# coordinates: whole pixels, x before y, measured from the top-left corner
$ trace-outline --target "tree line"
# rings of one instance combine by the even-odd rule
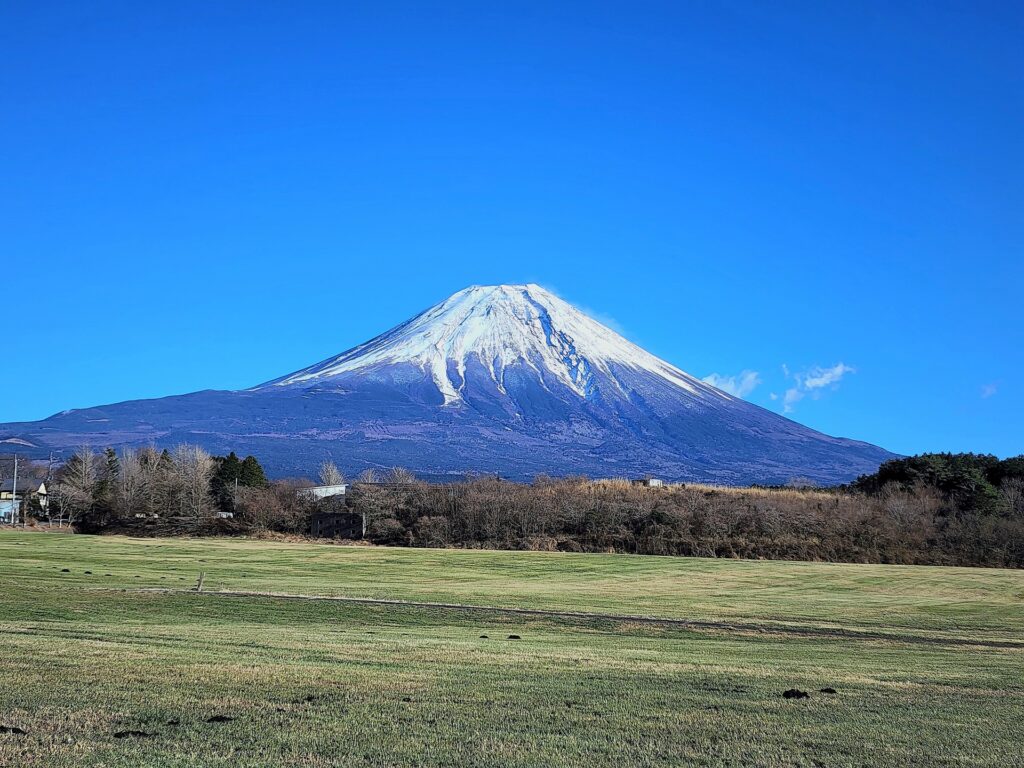
[[[343,498],[317,500],[298,492],[309,480],[268,481],[256,457],[212,456],[197,446],[182,445],[172,449],[79,450],[56,474],[50,490],[50,518],[83,531],[123,531],[146,534],[249,534],[267,532],[308,536],[312,515],[322,512],[358,515],[365,523],[367,540],[381,545],[523,549],[860,562],[1024,567],[1024,456],[1004,460],[977,454],[928,454],[885,462],[876,473],[839,488],[729,488],[685,483],[653,488],[628,482],[539,477],[527,485],[485,477],[444,484],[421,483],[409,470],[368,471],[356,478]],[[320,466],[320,482],[326,486],[344,483],[345,477],[331,461]]]
[[[49,485],[47,509],[43,509],[40,498],[30,498],[26,516],[85,532],[125,532],[146,535],[206,535],[258,533],[268,531],[298,535],[308,534],[312,515],[319,511],[349,512],[339,500],[316,500],[298,492],[313,483],[306,479],[269,480],[256,456],[238,457],[233,451],[226,456],[212,455],[199,446],[184,444],[163,451],[154,447],[95,450],[87,446],[79,448],[63,466],[56,470]],[[412,483],[416,477],[404,469],[392,469],[385,473],[365,472],[358,479],[364,483]],[[333,461],[322,462],[319,481],[325,485],[342,485],[346,480]],[[45,467],[22,463],[22,474],[33,473],[41,479]]]
[[[271,485],[257,459],[252,455],[240,460],[233,452],[225,457],[213,456],[198,446],[182,444],[172,449],[159,450],[154,447],[111,449],[98,453],[89,447],[82,447],[57,471],[49,488],[46,516],[59,525],[72,525],[78,530],[96,532],[118,527],[145,527],[145,521],[162,520],[161,527],[183,532],[195,533],[210,529],[215,520],[233,516],[238,497],[246,489],[269,489]],[[38,518],[45,515],[36,499],[34,513]]]
[[[875,476],[862,478],[850,486],[832,489],[728,488],[690,484],[651,488],[624,481],[539,478],[528,485],[485,479],[447,485],[374,486],[356,490],[351,499],[352,507],[368,517],[368,538],[382,544],[622,552],[644,554],[914,564],[1024,567],[1024,460],[993,461],[986,485],[972,481],[974,474],[960,471],[971,462],[950,457],[891,462]],[[902,467],[937,466],[945,462],[955,469],[932,476],[903,471]]]

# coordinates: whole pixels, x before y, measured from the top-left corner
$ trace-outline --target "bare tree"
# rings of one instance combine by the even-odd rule
[[[145,491],[143,508],[147,511],[165,515],[177,507],[177,483],[172,459],[167,452],[161,452],[154,446],[148,446],[138,451],[137,456],[144,479],[143,483]]]
[[[98,463],[96,455],[90,446],[83,445],[75,453],[67,463],[61,484],[78,514],[82,514],[91,510],[95,502],[96,487],[98,480]]]
[[[58,527],[62,527],[65,523],[70,526],[76,522],[76,512],[75,495],[72,489],[64,483],[56,483],[49,488],[48,505],[52,525],[52,520],[55,516]]]
[[[386,482],[393,484],[404,485],[416,483],[417,479],[414,473],[407,469],[400,467],[394,467],[387,472],[386,478]]]
[[[898,524],[904,526],[909,525],[914,517],[914,506],[915,498],[914,494],[905,490],[898,483],[888,483],[882,489],[879,495],[883,510]]]
[[[362,471],[357,478],[357,482],[366,483],[375,483],[379,482],[378,473],[373,468],[369,468]]]
[[[1024,515],[1024,479],[1011,477],[1004,479],[1000,486],[1000,491],[1001,495],[1006,502],[1011,513],[1015,515]]]
[[[332,460],[326,460],[320,464],[319,478],[322,485],[340,485],[345,483],[345,478]]]
[[[116,492],[115,499],[118,513],[123,517],[131,517],[140,512],[145,505],[146,497],[148,492],[147,483],[147,474],[141,457],[134,449],[125,448],[121,450],[120,461],[120,471],[117,478]]]
[[[198,519],[211,515],[213,508],[213,499],[211,493],[211,481],[215,468],[215,461],[205,450],[198,446],[188,445],[179,445],[172,452],[174,484],[178,493],[179,507],[182,514]]]

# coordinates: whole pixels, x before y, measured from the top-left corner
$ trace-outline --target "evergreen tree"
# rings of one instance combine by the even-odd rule
[[[104,461],[100,468],[99,479],[96,492],[97,501],[108,506],[112,505],[114,495],[120,471],[120,465],[118,457],[113,448],[109,447],[104,451]]]
[[[241,471],[242,463],[233,450],[225,457],[214,457],[218,464],[216,475],[223,482],[233,484],[234,480],[241,478]]]
[[[227,457],[214,457],[216,464],[215,472],[211,482],[211,490],[217,505],[224,512],[234,512],[234,493],[236,484],[244,485],[242,477],[242,462],[232,450]]]
[[[113,448],[108,447],[104,452],[103,457],[98,466],[98,476],[94,488],[94,501],[92,511],[96,523],[103,524],[113,515],[116,504],[116,498],[118,479],[120,472],[120,464],[116,453]]]
[[[877,473],[860,477],[853,485],[855,489],[871,494],[881,493],[887,486],[896,485],[908,492],[920,487],[937,489],[960,510],[974,512],[984,515],[998,513],[1006,507],[996,487],[1003,478],[1012,476],[1020,468],[1014,459],[1000,461],[993,455],[966,453],[934,453],[900,458],[883,463]]]
[[[244,486],[258,488],[266,488],[270,486],[269,482],[260,463],[254,456],[250,455],[242,461],[239,479],[239,484]]]
[[[1004,459],[994,466],[987,469],[986,475],[991,483],[998,486],[1002,484],[1005,479],[1024,479],[1024,455]]]
[[[161,453],[157,465],[159,469],[166,471],[173,468],[173,460],[168,449],[164,448]]]

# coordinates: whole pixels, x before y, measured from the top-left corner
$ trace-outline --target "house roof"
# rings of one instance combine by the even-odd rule
[[[39,491],[40,487],[44,485],[44,481],[28,478],[18,478],[17,489],[19,491],[31,490],[33,492]],[[0,482],[0,492],[9,493],[14,490],[14,483],[13,479],[5,479]]]

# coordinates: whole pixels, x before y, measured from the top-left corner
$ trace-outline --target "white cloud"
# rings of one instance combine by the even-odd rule
[[[827,387],[836,388],[846,374],[855,372],[854,368],[841,362],[833,366],[827,367],[815,366],[805,371],[793,373],[783,364],[783,370],[787,378],[791,378],[796,382],[794,386],[786,390],[783,397],[783,413],[790,413],[794,411],[796,404],[809,394],[813,399],[819,397],[822,390]]]
[[[794,388],[787,389],[783,397],[783,412],[788,413],[792,412],[796,403],[800,401],[804,396],[804,392],[795,386]]]
[[[856,372],[854,368],[847,366],[841,362],[830,368],[814,367],[804,374],[802,379],[803,387],[808,390],[817,389],[833,384],[838,383],[846,373],[851,373]],[[798,375],[797,382],[802,381]]]
[[[981,396],[984,400],[996,394],[998,390],[998,382],[986,384],[981,387]]]
[[[735,397],[742,398],[751,393],[761,382],[760,374],[755,371],[745,370],[738,374],[729,376],[713,373],[705,377],[703,381]]]

